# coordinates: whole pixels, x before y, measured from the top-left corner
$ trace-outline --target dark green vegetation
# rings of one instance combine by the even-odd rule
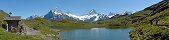
[[[148,26],[144,27],[138,27],[130,31],[130,34],[129,32],[131,40],[137,40],[139,38],[141,40],[169,40],[169,29],[167,28],[156,26],[150,27],[152,26]]]
[[[147,8],[142,11],[139,12],[147,12],[145,11],[149,10],[151,11],[144,16],[143,17],[139,17],[139,19],[133,21],[135,25],[136,25],[140,26],[134,29],[130,32],[130,36],[131,40],[135,40],[139,38],[142,40],[142,39],[149,40],[153,40],[151,39],[158,40],[168,40],[169,38],[168,30],[169,31],[167,27],[169,26],[169,0],[164,0],[160,2],[159,3],[154,5]]]
[[[141,10],[143,11],[139,11],[133,14],[129,15],[116,15],[110,19],[101,20],[94,23],[99,24],[101,24],[99,25],[110,27],[114,26],[117,27],[115,26],[126,27],[139,27],[137,26],[141,25],[139,21],[143,20],[145,17],[149,16],[149,14],[153,11],[151,10]]]
[[[169,0],[164,0],[166,1],[163,1],[150,7],[145,9],[146,10],[152,9],[151,10],[153,11],[147,15],[149,16],[147,16],[138,21],[139,23],[144,24],[142,23],[146,24],[158,26],[168,26],[169,24],[167,24],[169,15],[169,2],[168,4]]]
[[[97,24],[96,24],[86,21],[76,21],[72,19],[57,19],[53,21],[52,22],[41,18],[37,18],[28,20],[23,20],[21,21],[27,24],[27,25],[36,30],[38,30],[42,27],[46,27],[54,29],[58,28],[71,29],[77,29],[75,28],[81,29],[92,28],[97,27],[101,27]],[[44,29],[43,28],[43,30],[44,30]]]
[[[109,28],[116,27],[123,27],[124,28],[132,26],[128,24],[132,24],[128,21],[125,20],[127,20],[126,17],[130,16],[128,15],[116,15],[110,19],[106,19],[95,22],[95,24],[99,24],[100,26]]]
[[[52,24],[54,24],[49,26],[53,28],[58,28],[71,29],[78,28],[83,29],[86,28],[84,29],[88,28],[99,27],[97,24],[94,24],[90,22],[86,21],[76,21],[72,19],[57,19],[53,21],[52,20]]]

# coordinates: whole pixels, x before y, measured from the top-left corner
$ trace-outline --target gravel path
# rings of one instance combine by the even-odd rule
[[[138,34],[137,35],[137,40],[140,40],[140,38]]]
[[[25,30],[21,30],[25,33],[27,34],[25,35],[41,35],[40,31],[29,28],[25,23],[22,23],[23,29]]]
[[[21,23],[21,24],[23,28],[21,36],[22,35],[41,35],[42,38],[46,38],[48,40],[56,40],[52,38],[45,35],[43,35],[39,32],[41,31],[35,30],[33,29],[28,27],[25,23]],[[25,33],[27,34],[22,34]]]

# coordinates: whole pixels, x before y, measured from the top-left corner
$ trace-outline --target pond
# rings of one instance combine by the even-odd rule
[[[59,35],[58,35],[61,39],[72,40],[130,40],[129,35],[129,31],[133,29],[133,28],[119,29],[113,29],[99,28],[93,28],[89,29],[80,29],[66,30],[62,30],[62,33],[61,31]]]

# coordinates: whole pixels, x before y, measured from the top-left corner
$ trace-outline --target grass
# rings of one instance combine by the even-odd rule
[[[69,29],[73,29],[80,28],[80,29],[93,28],[98,27],[98,25],[96,24],[90,23],[92,22],[84,21],[76,21],[72,19],[57,19],[53,21],[52,20],[52,25],[49,27],[56,28],[60,28]]]
[[[140,40],[168,40],[169,38],[169,32],[168,34],[169,30],[168,28],[163,28],[169,26],[168,19],[169,21],[168,17],[169,19],[169,2],[168,4],[169,1],[167,0],[163,0],[163,1],[159,3],[145,9],[146,10],[152,9],[150,10],[153,10],[149,13],[148,14],[148,15],[140,19],[137,20],[139,21],[135,21],[137,22],[133,24],[138,24],[139,26],[130,31],[130,39],[133,40],[137,40],[138,37],[137,36],[138,33]],[[144,10],[143,12],[145,12]]]
[[[0,40],[44,40],[46,39],[39,37],[41,36],[35,35],[22,35],[24,36],[20,35],[14,34],[8,32],[0,26]]]
[[[131,40],[137,40],[138,37],[137,36],[138,33],[140,40],[169,40],[169,29],[162,27],[156,26],[150,27],[152,26],[145,26],[143,27],[138,27],[130,31],[130,34],[129,32]]]
[[[56,35],[60,34],[58,32],[60,31],[56,29],[51,29],[48,25],[52,24],[51,23],[50,21],[44,19],[38,18],[34,18],[36,19],[24,20],[20,21],[24,23],[25,23],[31,28],[35,30],[36,30],[40,31],[43,35],[53,34]],[[57,36],[50,36],[53,37],[55,39],[60,40]]]

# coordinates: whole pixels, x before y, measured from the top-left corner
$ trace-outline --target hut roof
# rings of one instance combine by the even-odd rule
[[[4,20],[21,20],[21,16],[11,16],[9,17],[5,17]]]

